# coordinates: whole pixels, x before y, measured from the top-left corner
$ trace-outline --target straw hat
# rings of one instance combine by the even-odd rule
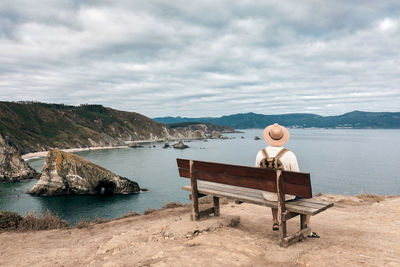
[[[282,146],[289,140],[290,134],[288,130],[284,127],[276,123],[274,124],[266,127],[263,132],[264,138],[269,145],[278,147]]]

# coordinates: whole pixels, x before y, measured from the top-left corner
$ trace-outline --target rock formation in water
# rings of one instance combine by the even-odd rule
[[[260,137],[256,136],[255,136],[254,140],[260,140]]]
[[[100,166],[75,155],[55,149],[51,149],[47,155],[40,179],[28,193],[35,195],[43,195],[50,196],[57,195],[80,194],[126,194],[135,193],[140,191],[139,185],[135,182],[123,177],[116,175]]]
[[[173,145],[173,148],[178,149],[184,149],[190,147],[186,145],[182,142],[182,140],[179,141],[179,142]]]
[[[169,148],[170,146],[168,141],[165,141],[164,144],[163,148]]]
[[[221,134],[221,132],[214,130],[213,130],[209,136],[210,139],[227,139],[229,138]]]
[[[34,178],[38,178],[39,174],[26,163],[21,157],[21,156],[14,147],[12,147],[0,134],[0,182],[14,182],[22,180]]]

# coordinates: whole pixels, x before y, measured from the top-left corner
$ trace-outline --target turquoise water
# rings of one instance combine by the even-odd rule
[[[179,178],[175,161],[177,157],[253,166],[256,153],[267,144],[262,140],[254,141],[256,135],[262,137],[262,130],[246,130],[242,133],[228,134],[235,139],[223,140],[193,141],[187,144],[191,147],[185,150],[163,149],[161,144],[149,147],[130,149],[98,150],[81,152],[77,154],[106,168],[119,175],[130,178],[150,191],[132,195],[104,196],[78,196],[34,197],[25,193],[35,184],[36,180],[26,182],[9,184],[0,184],[0,210],[10,210],[23,214],[28,211],[44,212],[48,209],[73,224],[83,218],[116,218],[133,211],[141,212],[149,208],[160,208],[163,204],[173,201],[188,203],[188,193],[180,188],[189,182],[186,178]],[[314,192],[356,195],[363,192],[391,195],[400,195],[399,175],[400,171],[400,130],[304,129],[291,129],[291,140],[285,145],[297,155],[301,171],[310,172]],[[43,159],[29,160],[30,165],[40,171],[43,165]]]

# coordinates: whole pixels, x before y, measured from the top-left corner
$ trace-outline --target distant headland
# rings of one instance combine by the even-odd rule
[[[296,128],[342,128],[365,129],[400,129],[400,112],[372,112],[355,111],[334,116],[322,116],[314,114],[304,113],[298,113],[275,115],[267,115],[252,113],[245,113],[230,115],[219,117],[201,117],[197,118],[177,117],[161,117],[153,118],[153,120],[167,124],[171,124],[187,122],[198,122],[229,126],[238,129],[261,128],[274,123],[278,123],[287,127]]]

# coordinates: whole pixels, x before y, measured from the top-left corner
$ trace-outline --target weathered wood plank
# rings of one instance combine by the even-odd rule
[[[198,197],[198,199],[205,197],[207,197],[207,195],[201,194],[199,192]],[[189,194],[189,200],[192,200],[192,194]]]
[[[204,181],[206,181],[225,184],[249,188],[273,192],[275,190],[274,186],[275,182],[264,179],[259,178],[255,178],[244,176],[235,176],[223,173],[214,173],[205,171],[197,170],[196,168],[197,175],[197,179]]]
[[[286,183],[297,185],[311,186],[311,182],[310,175],[309,173],[296,172],[290,171],[282,171],[282,174],[285,180],[285,184]]]
[[[318,209],[314,209],[310,208],[309,211],[314,210],[310,213],[304,212],[306,214],[314,216],[315,215],[329,208],[334,206],[334,204],[332,203],[330,203]],[[305,207],[301,208],[305,211],[306,209]],[[300,203],[296,205],[301,205],[301,203]]]
[[[314,215],[318,213],[318,210],[313,208],[305,207],[301,205],[297,204],[294,202],[290,202],[286,203],[286,209],[292,212],[300,213],[303,214]]]
[[[251,197],[238,194],[233,194],[217,190],[199,188],[199,192],[209,195],[214,196],[222,197],[233,200],[237,200],[243,202],[249,203],[266,206],[268,207],[277,208],[277,202],[274,202]],[[189,191],[190,191],[190,186],[185,186],[181,188],[184,190]]]
[[[182,159],[178,158],[176,159],[177,161],[178,168],[190,169],[189,168],[189,160],[187,159]]]
[[[305,207],[312,208],[317,210],[323,207],[324,207],[324,206],[313,203],[312,202],[302,201],[299,199],[295,199],[297,200],[294,200],[287,202],[288,204],[291,203],[295,203],[297,205]]]
[[[236,194],[242,194],[242,195],[263,199],[261,191],[254,192],[246,190],[237,190],[235,189],[239,187],[233,188],[231,186],[231,188],[224,186],[220,186],[220,184],[213,185],[209,184],[205,184],[201,183],[201,187],[204,188],[215,189],[226,192]]]
[[[267,179],[265,174],[267,174],[267,177],[276,178],[274,170],[265,169],[261,168],[246,166],[221,163],[199,161],[194,161],[195,167],[198,171],[199,170],[214,172],[223,172],[230,175],[245,176],[256,178],[262,178]],[[309,177],[310,173],[298,172],[286,171],[282,171],[285,177],[289,183],[297,184],[310,185],[310,179],[304,179],[304,177]],[[178,158],[177,161],[178,168],[189,169],[189,159],[182,159]]]
[[[197,179],[200,180],[225,184],[261,190],[271,192],[276,192],[276,176],[275,171],[266,169],[252,167],[224,164],[199,161],[194,161],[194,168],[196,169]],[[285,179],[284,189],[287,194],[308,198],[312,197],[312,194],[309,173],[303,173],[283,171]],[[181,159],[177,159],[180,177],[189,177],[190,175],[187,168],[187,160]]]
[[[190,169],[191,188],[192,202],[192,206],[191,204],[192,210],[192,219],[194,220],[198,220],[200,217],[199,213],[198,194],[197,180],[195,176],[195,170],[193,167],[193,161],[190,161],[189,165]]]
[[[318,205],[325,206],[331,204],[330,202],[323,201],[319,200],[312,198],[314,199],[299,199],[296,201],[303,202],[312,203]]]
[[[306,220],[306,216],[308,215],[301,214],[300,217],[300,228],[301,230],[306,228],[307,227]]]
[[[286,183],[286,181],[285,180],[284,187],[285,194],[288,194],[305,198],[311,198],[312,196],[311,186],[299,185]]]
[[[293,218],[301,214],[298,213],[290,212],[287,211],[284,213],[283,220],[288,221],[288,220]]]
[[[197,185],[198,187],[199,193],[207,195],[213,195],[221,197],[227,197],[233,200],[237,200],[254,204],[268,206],[268,207],[277,208],[277,202],[273,201],[268,201],[263,198],[261,194],[255,196],[251,196],[245,195],[241,192],[236,192],[231,189],[228,193],[225,188],[218,188],[206,187],[208,188],[203,187],[203,181]],[[285,202],[286,210],[292,212],[305,214],[309,215],[313,215],[317,214],[326,209],[334,205],[330,203],[328,206],[317,209],[302,206],[301,204],[296,204],[297,199],[296,201]],[[191,191],[190,186],[185,186],[181,188],[187,191]]]
[[[220,216],[220,206],[219,197],[213,196],[214,210],[215,216]]]
[[[246,194],[249,193],[249,194],[260,195],[260,196],[262,195],[262,191],[260,190],[248,188],[235,186],[223,184],[210,182],[202,181],[198,182],[203,186],[209,186],[221,188],[231,189],[238,192],[242,192]]]
[[[275,171],[267,169],[245,166],[236,165],[220,163],[209,162],[201,161],[194,161],[194,166],[196,170],[201,171],[217,173],[224,173],[228,175],[237,176],[242,176],[252,178],[275,181],[276,180]],[[188,160],[184,159],[177,159],[178,168],[189,169]]]
[[[287,236],[287,232],[286,221],[284,218],[285,212],[286,212],[285,201],[284,180],[284,178],[282,174],[282,171],[278,170],[276,170],[277,181],[277,185],[278,205],[278,214],[279,232],[279,236],[280,240],[282,240]]]
[[[263,199],[262,191],[260,190],[253,189],[235,186],[222,184],[209,182],[200,182],[202,187],[207,188],[212,188],[210,189],[217,188],[218,188],[218,190],[235,193],[238,194],[239,192],[245,195],[261,198]]]
[[[281,239],[280,245],[283,247],[287,247],[292,244],[299,241],[308,236],[311,232],[311,228],[307,227],[306,228],[299,231],[292,235],[287,237],[282,240]]]
[[[275,181],[269,181],[259,178],[255,178],[239,176],[235,176],[222,173],[215,173],[203,171],[197,171],[198,179],[203,181],[207,181],[236,186],[240,186],[250,188],[263,190],[267,191],[271,190],[272,193],[275,187]],[[189,178],[188,171],[184,169],[179,169],[179,173],[181,177]]]

